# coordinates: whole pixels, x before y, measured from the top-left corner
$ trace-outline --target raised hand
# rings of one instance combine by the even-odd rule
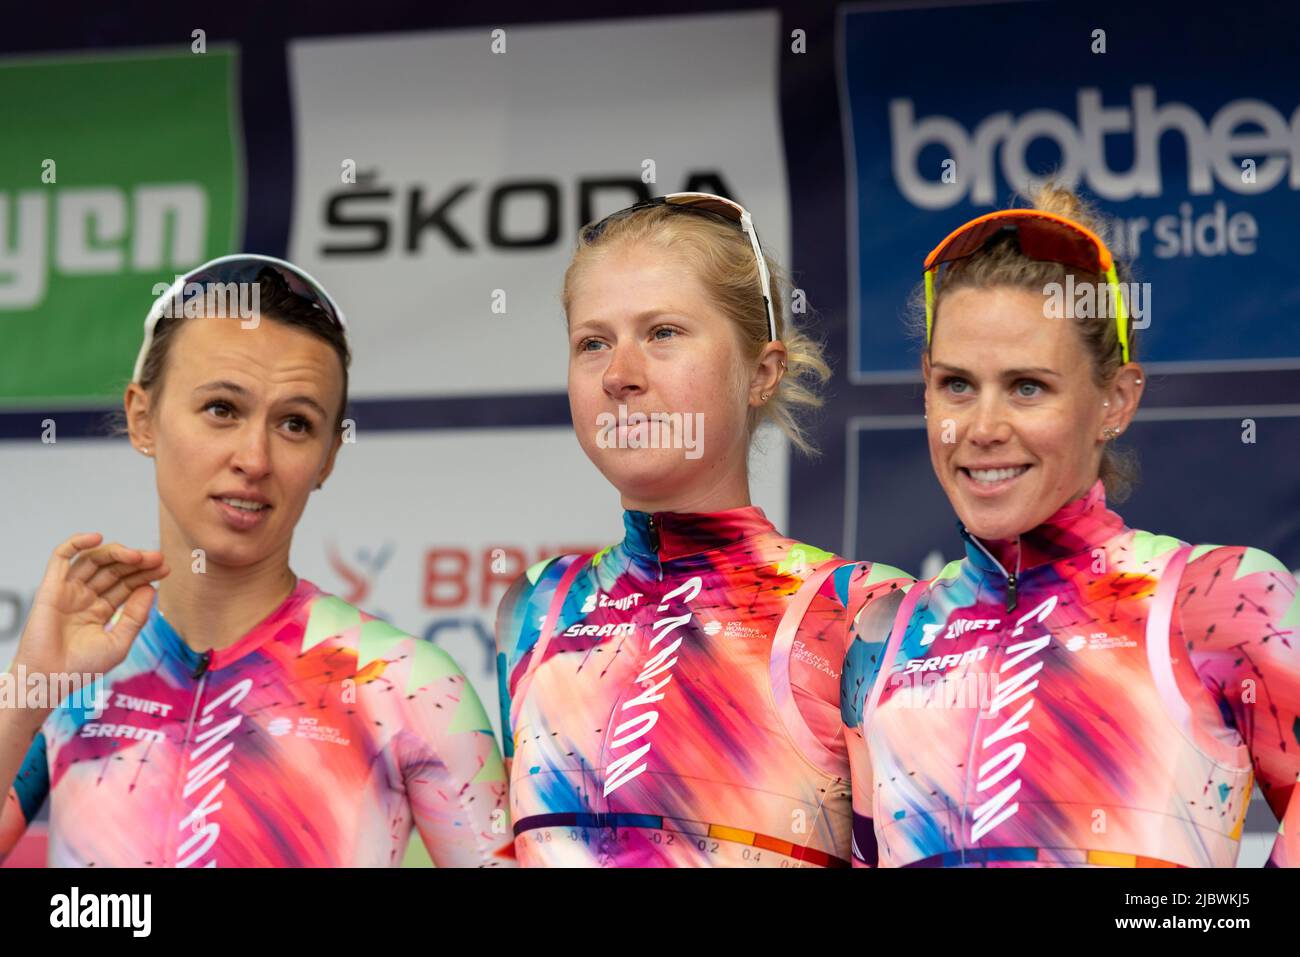
[[[102,544],[100,533],[82,533],[67,539],[54,550],[21,636],[13,665],[23,664],[29,674],[105,673],[122,661],[147,618],[155,593],[150,583],[169,574],[160,552],[131,549],[119,543]],[[122,613],[111,629],[106,628],[119,607]]]

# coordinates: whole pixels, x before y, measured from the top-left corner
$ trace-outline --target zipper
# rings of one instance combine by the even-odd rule
[[[175,866],[178,848],[176,833],[179,818],[177,812],[184,809],[183,792],[188,773],[189,757],[189,749],[193,736],[193,729],[206,684],[206,672],[212,656],[210,649],[201,658],[193,674],[198,681],[182,747],[178,770],[176,789],[169,818],[168,837],[164,846],[171,849],[171,854],[165,854],[164,866]]]
[[[200,679],[205,675],[209,668],[213,657],[213,652],[210,648],[202,654],[198,663],[192,673],[193,679]]]
[[[1006,581],[1006,612],[1010,613],[1017,607],[1018,599],[1017,587],[1021,571],[1021,558],[1022,548],[1019,534],[1017,538],[1017,560],[1015,573],[1009,573],[993,554],[983,545],[977,537],[968,533],[968,537],[994,564],[1004,576]]]
[[[652,513],[648,519],[648,531],[650,542],[650,546],[655,555],[658,568],[658,580],[662,582],[663,578],[662,561],[659,554],[660,542],[660,536],[655,517]]]

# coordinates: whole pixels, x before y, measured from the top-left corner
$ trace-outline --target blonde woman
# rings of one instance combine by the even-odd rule
[[[820,404],[814,390],[829,374],[818,347],[788,321],[748,211],[723,196],[686,192],[638,204],[586,228],[564,281],[569,344],[569,393],[574,427],[583,450],[622,497],[624,538],[594,555],[564,555],[532,567],[505,595],[498,615],[498,667],[517,856],[524,866],[848,866],[850,854],[849,764],[839,721],[839,674],[852,609],[910,579],[888,566],[852,563],[781,534],[750,499],[747,461],[755,430],[763,421],[775,422],[801,451],[810,451],[798,414]]]
[[[988,213],[956,229],[925,259],[925,403],[933,468],[962,525],[965,557],[901,597],[875,604],[863,615],[846,670],[845,718],[852,752],[858,863],[886,866],[1115,867],[1232,866],[1236,860],[1253,784],[1283,824],[1268,862],[1279,867],[1300,865],[1300,610],[1295,579],[1277,558],[1251,547],[1196,545],[1130,527],[1112,507],[1134,481],[1133,460],[1113,448],[1137,411],[1145,383],[1115,264],[1094,214],[1069,190],[1044,186],[1031,208]],[[1054,300],[1070,281],[1110,308],[1056,310]]]

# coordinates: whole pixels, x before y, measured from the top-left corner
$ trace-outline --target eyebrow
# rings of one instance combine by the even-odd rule
[[[1014,378],[1033,374],[1056,376],[1061,375],[1056,371],[1046,367],[1025,367],[1005,370],[1001,374],[1003,378]],[[939,362],[935,362],[931,364],[932,369],[939,369],[963,376],[974,378],[973,374],[962,368]]]
[[[232,393],[242,398],[247,398],[251,396],[250,392],[242,386],[228,380],[221,380],[203,384],[194,390],[194,395],[219,392]],[[299,395],[283,400],[287,403],[299,403],[304,404],[314,409],[324,418],[328,417],[328,414],[318,401],[308,395]]]
[[[630,323],[635,324],[642,324],[664,316],[676,317],[687,321],[691,317],[681,310],[673,307],[664,307],[662,308],[652,308],[643,310],[630,317]],[[609,320],[599,318],[587,319],[576,325],[570,325],[570,332],[574,329],[583,329],[587,327],[609,328],[614,324]]]

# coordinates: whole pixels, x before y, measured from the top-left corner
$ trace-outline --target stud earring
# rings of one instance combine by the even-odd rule
[[[1119,436],[1121,430],[1113,427],[1108,427],[1103,430],[1103,436],[1105,440],[1109,441],[1113,440]]]

